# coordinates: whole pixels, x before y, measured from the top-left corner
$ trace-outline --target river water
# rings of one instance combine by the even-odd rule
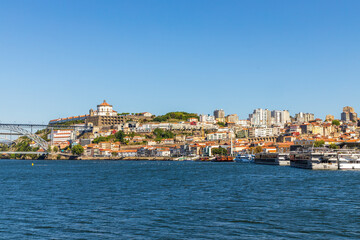
[[[5,239],[360,239],[360,172],[350,171],[314,171],[285,167],[232,163],[124,161],[38,161],[0,160],[0,238]]]

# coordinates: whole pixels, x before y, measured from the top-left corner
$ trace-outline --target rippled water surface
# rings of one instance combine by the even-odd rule
[[[114,161],[34,161],[34,167],[31,161],[1,160],[0,168],[0,237],[7,239],[201,239],[360,239],[360,172],[344,171],[313,171],[283,167],[230,163]]]

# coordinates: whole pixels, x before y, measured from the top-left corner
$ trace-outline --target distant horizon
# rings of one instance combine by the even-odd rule
[[[228,114],[238,114],[240,119],[246,119],[255,108],[278,110],[287,109],[293,115],[299,112],[315,113],[315,117],[323,119],[328,113],[338,118],[344,106],[351,106],[360,113],[360,67],[360,34],[358,30],[360,2],[353,0],[344,1],[326,0],[309,1],[264,0],[252,1],[215,0],[153,1],[139,0],[75,1],[16,0],[0,2],[0,21],[4,23],[0,27],[0,77],[2,85],[1,122],[45,122],[55,118],[85,114],[105,98],[120,112],[141,112],[148,111],[158,115],[173,111],[184,111],[211,115],[214,109],[221,108]]]

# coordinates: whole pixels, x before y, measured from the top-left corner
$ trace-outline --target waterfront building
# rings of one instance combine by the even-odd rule
[[[295,114],[295,121],[298,123],[304,123],[308,122],[316,120],[315,119],[314,114],[310,113],[306,113],[300,112],[297,114]]]
[[[119,157],[136,157],[137,155],[137,149],[131,149],[127,150],[121,150],[117,151],[118,158]]]
[[[357,121],[357,113],[355,113],[354,109],[351,107],[347,106],[343,108],[343,112],[341,114],[341,120],[345,122],[356,121]]]
[[[118,125],[122,124],[126,122],[126,117],[122,116],[119,116],[115,110],[113,110],[113,106],[109,104],[104,100],[104,102],[98,105],[97,106],[97,110],[90,109],[89,113],[89,117],[85,120],[87,125],[98,126],[111,126]]]
[[[59,146],[60,145],[69,145],[69,142],[74,141],[76,138],[76,134],[74,130],[72,129],[63,129],[59,130],[52,130],[48,137],[51,141],[51,144]]]
[[[271,111],[270,111],[267,109],[262,109],[258,108],[260,109],[255,109],[252,114],[249,115],[249,119],[250,121],[252,126],[257,127],[266,127],[271,126]]]

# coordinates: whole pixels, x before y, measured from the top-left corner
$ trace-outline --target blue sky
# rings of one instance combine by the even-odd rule
[[[55,118],[88,113],[89,108],[94,108],[105,99],[119,112],[151,112],[155,114],[163,114],[170,111],[184,111],[200,113],[211,113],[214,109],[223,108],[227,114],[236,113],[243,119],[256,108],[288,109],[292,115],[300,111],[311,112],[322,119],[327,114],[333,114],[338,118],[343,106],[351,105],[360,113],[360,24],[360,1],[334,1],[330,0],[292,1],[265,0],[233,1],[192,0],[114,1],[32,1],[2,0],[0,4],[0,77],[1,83],[0,122],[25,122],[44,123]]]

